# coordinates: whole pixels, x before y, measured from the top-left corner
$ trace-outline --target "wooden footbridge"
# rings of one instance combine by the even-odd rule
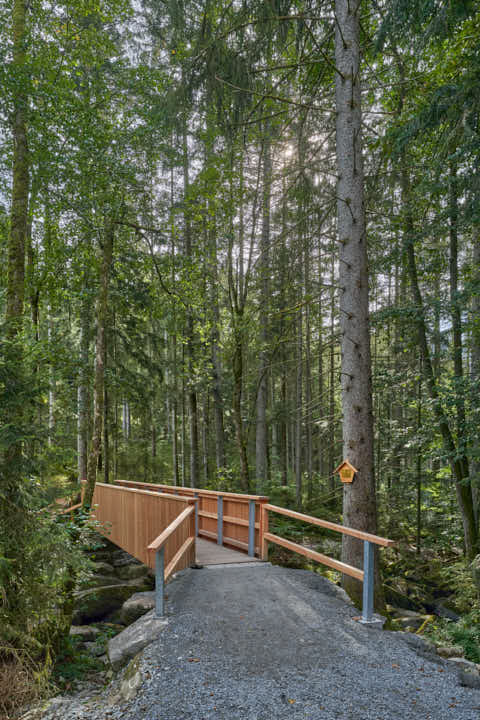
[[[363,582],[363,605],[361,623],[373,622],[374,546],[392,547],[394,541],[270,504],[268,497],[118,480],[115,484],[96,483],[93,499],[94,517],[98,523],[98,530],[111,541],[154,570],[156,581],[156,614],[163,617],[165,611],[164,602],[165,584],[174,572],[194,565],[266,561],[268,557],[268,544],[273,543],[323,564]],[[357,538],[364,543],[364,569],[351,566],[269,532],[269,514],[278,514]]]

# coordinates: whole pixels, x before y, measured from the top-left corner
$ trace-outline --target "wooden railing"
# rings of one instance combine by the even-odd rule
[[[156,597],[156,615],[160,617],[164,615],[164,610],[165,584],[174,571],[178,569],[185,558],[190,557],[190,552],[193,547],[193,558],[195,550],[195,538],[194,507],[190,505],[148,546],[148,550],[155,553],[155,571],[156,583],[155,587]],[[186,538],[165,568],[165,547],[174,534],[181,531]],[[193,564],[192,560],[189,565]]]
[[[246,552],[251,556],[261,555],[262,539],[262,530],[261,526],[262,516],[261,507],[269,501],[267,497],[183,487],[172,486],[138,482],[117,480],[117,486],[141,489],[159,493],[167,493],[176,497],[189,498],[196,501],[195,518],[195,525],[196,535],[215,541],[220,545],[227,545]]]
[[[262,537],[261,558],[265,560],[268,558],[268,542],[279,545],[339,571],[344,574],[355,578],[363,583],[363,601],[361,623],[370,623],[374,620],[373,616],[374,604],[374,545],[389,547],[395,545],[394,541],[365,532],[344,526],[266,503],[262,505],[261,518]],[[269,532],[269,512],[280,514],[288,517],[354,537],[364,542],[364,563],[363,570],[324,555],[318,552]]]
[[[146,490],[96,483],[92,504],[94,510],[93,516],[100,524],[97,530],[111,541],[154,570],[155,564],[154,556],[149,548],[150,544],[172,525],[186,509],[190,508],[193,514],[194,500]],[[194,528],[193,523],[179,523],[171,530],[163,545],[165,564],[168,568],[188,539],[194,537]],[[176,569],[182,569],[190,566],[195,560],[193,541],[176,564]]]

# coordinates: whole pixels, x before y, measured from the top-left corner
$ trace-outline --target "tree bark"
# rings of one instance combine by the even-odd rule
[[[362,123],[360,71],[359,16],[360,0],[335,0],[336,115],[336,146],[338,181],[337,190],[337,222],[339,246],[340,320],[341,342],[341,378],[343,421],[343,453],[358,470],[353,483],[345,485],[343,501],[343,523],[348,526],[374,533],[377,527],[374,464],[372,396],[367,253],[364,201],[364,181],[361,127]],[[342,550],[342,561],[357,567],[363,567],[363,545],[356,539],[343,535]],[[343,586],[354,600],[360,602],[361,583],[344,575]]]
[[[474,512],[471,486],[469,482],[468,464],[463,456],[459,453],[444,409],[440,398],[432,364],[430,350],[428,345],[424,306],[419,283],[414,248],[414,227],[411,206],[411,195],[410,184],[405,155],[401,162],[402,202],[405,209],[405,229],[404,242],[409,276],[415,307],[415,320],[422,359],[423,374],[433,407],[433,411],[441,434],[444,448],[448,456],[451,469],[455,484],[457,499],[461,514],[464,532],[465,551],[468,558],[475,557],[478,538]]]
[[[9,344],[6,350],[6,360],[9,370],[9,393],[13,399],[9,416],[5,420],[13,429],[12,438],[5,452],[5,466],[3,475],[7,497],[16,495],[22,472],[22,441],[24,417],[23,394],[23,350],[20,338],[23,324],[25,287],[25,258],[28,224],[28,201],[30,176],[27,137],[27,113],[28,109],[27,78],[23,77],[26,58],[25,38],[27,15],[27,4],[25,0],[14,0],[12,11],[12,51],[13,59],[11,71],[15,76],[13,99],[13,124],[12,128],[13,142],[12,196],[8,242],[6,310],[5,317]]]
[[[471,308],[472,328],[471,351],[471,378],[473,390],[472,395],[472,403],[476,409],[478,406],[476,400],[478,396],[478,390],[480,382],[480,230],[477,226],[473,231],[472,280],[473,289],[472,294]],[[475,440],[475,452],[473,452],[474,459],[471,464],[472,495],[474,506],[474,515],[478,532],[480,524],[480,439],[478,433]]]
[[[269,296],[270,212],[272,167],[270,129],[267,124],[265,131],[263,151],[263,192],[262,225],[259,266],[260,288],[260,306],[259,310],[260,328],[260,344],[256,409],[256,441],[255,445],[256,455],[256,485],[258,494],[263,494],[268,478],[268,438],[267,415],[268,391],[268,318]]]
[[[93,433],[87,466],[87,483],[84,496],[83,504],[86,508],[91,506],[97,475],[98,460],[101,452],[104,415],[105,359],[106,361],[106,328],[108,312],[108,300],[110,276],[113,259],[114,229],[112,224],[105,229],[102,251],[100,278],[96,309],[97,329],[96,333],[95,354],[94,413]]]
[[[87,479],[88,430],[89,420],[88,393],[90,372],[89,363],[90,331],[91,320],[90,313],[90,299],[87,294],[87,287],[85,283],[81,300],[80,319],[80,335],[79,370],[77,400],[78,413],[77,428],[77,441],[78,481],[80,482]]]

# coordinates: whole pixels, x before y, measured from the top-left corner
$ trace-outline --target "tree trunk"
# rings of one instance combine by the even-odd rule
[[[188,307],[187,314],[187,327],[186,331],[187,339],[186,348],[187,352],[189,420],[190,440],[190,487],[199,487],[199,455],[198,422],[197,394],[194,375],[195,353],[194,345],[195,341],[194,334],[194,325],[192,309]],[[183,176],[184,190],[185,254],[188,263],[192,263],[192,235],[189,214],[188,204],[189,182],[188,152],[186,118],[184,114],[183,123]]]
[[[14,398],[9,415],[5,420],[13,430],[12,439],[6,450],[2,484],[9,499],[15,497],[22,472],[22,441],[24,416],[23,397],[23,350],[21,342],[24,308],[25,282],[25,258],[28,222],[29,160],[27,140],[27,114],[28,98],[26,90],[28,86],[27,78],[23,77],[26,58],[26,48],[25,43],[27,4],[25,0],[14,0],[12,11],[12,49],[13,59],[11,70],[15,78],[13,94],[13,150],[12,195],[8,241],[6,311],[5,316],[9,345],[6,349],[6,362],[9,369],[9,397]]]
[[[468,472],[468,464],[458,451],[447,417],[440,398],[431,360],[430,350],[428,345],[424,307],[418,277],[414,247],[414,227],[411,206],[411,194],[406,157],[402,156],[401,166],[402,200],[405,210],[405,234],[404,241],[409,275],[415,307],[415,320],[422,359],[423,374],[433,407],[433,411],[441,434],[444,448],[448,457],[455,484],[457,499],[461,514],[464,532],[465,550],[468,558],[472,558],[476,555],[477,539],[477,529],[474,516],[472,492]]]
[[[271,147],[270,130],[268,124],[265,130],[265,136],[263,150],[263,200],[262,225],[259,266],[260,288],[260,306],[259,310],[260,330],[260,344],[258,378],[256,405],[256,442],[255,446],[256,454],[256,485],[258,494],[263,494],[268,478],[268,439],[267,416],[268,390],[268,334],[269,281],[270,225],[271,178],[272,174]]]
[[[478,396],[480,380],[480,230],[477,226],[473,231],[472,283],[473,289],[471,305],[472,330],[471,351],[471,379],[473,388],[472,397],[472,404],[478,412],[478,404],[476,401]],[[475,450],[473,453],[474,459],[471,464],[472,493],[474,504],[474,515],[478,531],[480,522],[480,437],[477,433],[475,440]],[[478,423],[478,414],[476,418]]]
[[[343,421],[343,443],[344,455],[359,470],[352,484],[345,484],[343,503],[343,523],[348,526],[369,532],[376,532],[376,503],[374,473],[373,423],[367,251],[364,202],[364,182],[361,126],[362,122],[360,72],[359,23],[360,0],[335,0],[336,27],[335,32],[336,86],[336,147],[338,180],[337,193],[337,223],[339,246],[340,319],[341,343],[341,378]],[[357,567],[363,567],[363,544],[354,538],[343,536],[342,549],[342,561]],[[361,583],[344,575],[343,585],[351,597],[359,603],[361,596]]]
[[[78,389],[77,394],[78,409],[77,436],[78,482],[80,482],[87,479],[88,428],[89,422],[88,391],[90,371],[89,364],[90,328],[91,321],[90,312],[90,300],[87,294],[87,289],[84,285],[81,303],[80,316],[80,340]]]
[[[96,335],[95,354],[94,415],[93,433],[87,466],[87,483],[83,503],[86,508],[91,506],[97,475],[98,460],[101,452],[104,411],[105,366],[106,356],[106,328],[108,313],[108,299],[110,275],[113,258],[114,231],[112,224],[106,228],[103,242],[100,278],[96,310],[97,330]]]

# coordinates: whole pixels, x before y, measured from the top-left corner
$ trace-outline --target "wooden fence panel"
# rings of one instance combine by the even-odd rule
[[[94,518],[101,524],[98,529],[100,533],[133,556],[153,569],[155,564],[155,553],[147,551],[147,546],[166,529],[175,518],[192,502],[188,499],[146,490],[96,483],[92,504],[95,509]],[[167,566],[183,543],[194,534],[191,522],[182,524],[170,537],[165,547],[165,565]],[[182,569],[194,563],[194,546],[185,555],[177,569]]]

